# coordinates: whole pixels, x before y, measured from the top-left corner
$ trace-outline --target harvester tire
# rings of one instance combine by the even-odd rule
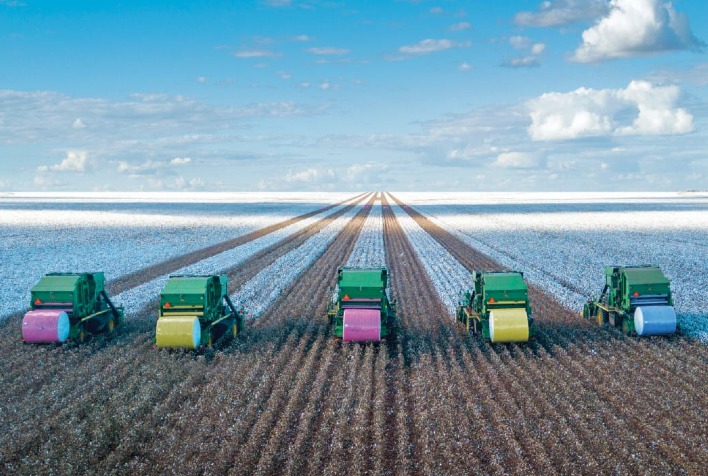
[[[599,326],[600,326],[604,325],[607,321],[607,312],[603,309],[599,307],[598,306],[596,315],[597,317],[597,322]]]

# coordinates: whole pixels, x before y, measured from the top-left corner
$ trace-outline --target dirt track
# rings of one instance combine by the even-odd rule
[[[0,331],[0,468],[13,473],[163,474],[370,474],[643,473],[703,473],[708,459],[708,383],[705,378],[708,355],[706,347],[682,337],[641,339],[627,338],[611,329],[597,329],[536,288],[532,289],[532,301],[540,332],[537,344],[489,345],[463,333],[448,315],[390,208],[383,204],[386,260],[400,316],[394,339],[379,345],[345,345],[332,340],[324,315],[329,286],[333,286],[336,268],[346,262],[370,209],[365,206],[327,249],[238,340],[226,347],[201,353],[155,351],[150,344],[154,323],[148,311],[116,339],[104,339],[73,349],[20,345]],[[494,268],[496,264],[411,210],[412,216],[467,268]],[[314,228],[257,255],[230,273],[234,287],[315,232]]]

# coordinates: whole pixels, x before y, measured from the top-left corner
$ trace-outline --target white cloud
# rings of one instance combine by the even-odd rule
[[[323,81],[319,86],[319,88],[323,90],[327,90],[331,88],[331,83],[328,81]]]
[[[311,168],[298,172],[288,172],[285,178],[285,181],[291,183],[317,183],[328,182],[336,179],[336,172],[331,168]]]
[[[414,44],[400,47],[399,52],[406,54],[419,55],[442,51],[454,48],[468,47],[472,45],[470,41],[463,42],[459,42],[448,39],[426,39]]]
[[[524,49],[528,48],[531,44],[531,39],[527,37],[521,36],[513,36],[509,38],[509,43],[513,48],[518,49]]]
[[[546,45],[543,43],[535,43],[531,48],[531,53],[534,55],[538,55],[542,54],[545,50]]]
[[[450,31],[461,31],[470,30],[472,27],[470,23],[468,22],[461,22],[451,25],[449,28]]]
[[[472,67],[469,63],[465,62],[463,62],[458,66],[458,70],[461,71],[468,71],[472,69]]]
[[[74,129],[82,129],[86,128],[86,126],[84,122],[79,118],[78,118],[73,122],[72,127]]]
[[[174,166],[178,166],[190,164],[192,161],[192,159],[188,157],[183,158],[177,157],[174,158],[170,160],[170,165]]]
[[[307,42],[312,41],[312,37],[302,34],[294,37],[293,38],[294,41],[301,42]]]
[[[73,172],[84,173],[92,169],[91,164],[89,160],[87,151],[83,150],[69,150],[64,160],[58,164],[50,165],[45,165],[37,167],[37,172],[41,173],[54,172]]]
[[[312,54],[317,55],[344,55],[349,53],[351,50],[343,48],[327,47],[314,47],[312,48],[308,48],[307,51]]]
[[[493,165],[502,168],[518,168],[522,169],[539,167],[542,163],[541,158],[536,154],[525,152],[505,152],[498,155]]]
[[[609,13],[590,28],[584,31],[582,35],[583,42],[576,50],[572,59],[579,62],[591,62],[642,55],[674,50],[700,50],[706,45],[692,35],[686,15],[675,11],[671,3],[661,3],[661,0],[611,0]]]
[[[205,183],[203,179],[199,178],[194,178],[187,180],[184,176],[180,176],[175,179],[174,184],[175,188],[183,190],[201,190],[205,188]]]
[[[198,83],[203,84],[207,83],[207,78],[203,76],[200,76],[195,79]]]
[[[428,11],[433,14],[439,14],[443,13],[443,9],[440,7],[433,7]]]
[[[502,63],[502,66],[514,68],[532,67],[536,67],[540,65],[539,59],[535,56],[526,56],[522,57],[516,57]]]
[[[255,58],[274,57],[279,55],[271,51],[267,50],[239,50],[241,51],[234,52],[233,55],[238,58],[250,59],[251,58]]]
[[[535,13],[529,12],[521,12],[516,15],[514,19],[515,23],[523,26],[540,27],[545,27],[562,26],[582,21],[587,21],[597,19],[606,13],[608,8],[607,4],[607,0],[557,0],[555,1],[542,1],[539,7],[539,11]]]
[[[567,93],[547,93],[527,103],[532,124],[528,128],[529,137],[535,141],[574,139],[582,137],[621,135],[671,135],[688,133],[694,131],[693,116],[684,109],[675,107],[681,91],[675,86],[655,86],[645,81],[633,81],[624,89],[610,89],[596,90],[583,88]]]
[[[292,0],[264,0],[264,4],[265,4],[272,7],[282,7],[291,6],[292,2]]]
[[[26,2],[18,0],[0,0],[0,6],[15,7],[23,7],[27,5]]]
[[[292,78],[292,74],[284,71],[279,71],[276,73],[281,79],[286,80],[288,80]]]

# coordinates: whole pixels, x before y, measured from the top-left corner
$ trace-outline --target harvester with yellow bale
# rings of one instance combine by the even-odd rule
[[[474,287],[471,291],[466,291],[462,296],[456,312],[456,317],[464,326],[466,331],[481,335],[485,340],[496,343],[526,342],[535,338],[535,329],[528,294],[528,289],[523,277],[523,273],[518,271],[478,271],[473,271]]]
[[[159,315],[156,326],[156,344],[158,348],[173,348],[194,349],[215,344],[217,341],[224,342],[233,338],[243,331],[244,325],[243,312],[236,308],[230,298],[227,289],[227,275],[175,275],[170,277],[161,292]]]

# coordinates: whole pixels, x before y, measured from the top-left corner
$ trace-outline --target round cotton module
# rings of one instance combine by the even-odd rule
[[[637,334],[641,336],[646,335],[666,335],[676,333],[676,316],[675,309],[671,306],[644,306],[635,308],[634,317],[634,323]]]
[[[529,338],[528,316],[525,309],[497,309],[490,312],[489,319],[490,338],[493,343],[504,342],[526,342]]]
[[[195,349],[201,344],[201,329],[198,317],[194,316],[166,316],[158,319],[156,329],[156,345],[160,348],[184,348]]]
[[[381,313],[380,309],[345,309],[343,317],[343,340],[346,342],[356,342],[381,341]]]
[[[26,313],[23,319],[22,326],[22,337],[25,342],[34,343],[61,343],[66,341],[69,335],[70,325],[68,314],[62,310],[34,310]]]

